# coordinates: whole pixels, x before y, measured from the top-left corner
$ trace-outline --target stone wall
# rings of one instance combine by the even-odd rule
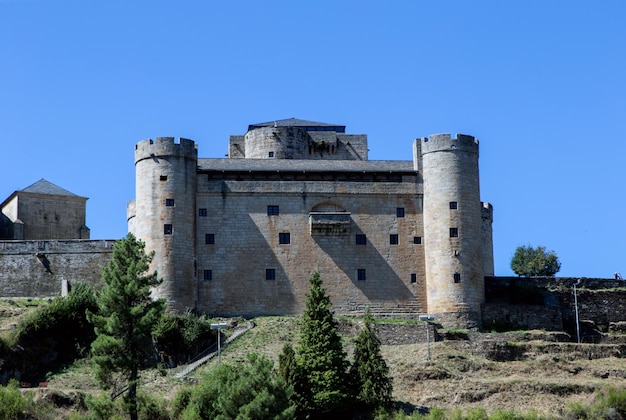
[[[219,173],[209,176],[202,174],[198,176],[197,207],[208,209],[205,217],[197,217],[197,262],[199,285],[198,310],[216,315],[300,314],[304,307],[305,296],[310,287],[308,279],[314,270],[319,270],[336,312],[342,314],[362,313],[368,304],[374,314],[417,314],[426,313],[424,255],[423,244],[414,244],[413,237],[423,237],[421,190],[416,177],[400,182],[301,181],[297,182],[248,178],[240,181],[221,179]],[[341,229],[330,229],[324,234],[311,234],[311,223],[318,223],[323,212],[345,215]],[[365,245],[356,245],[356,235],[366,235]],[[280,244],[280,235],[289,233],[289,243]],[[268,206],[277,206],[275,215],[268,215]],[[390,244],[390,235],[397,235],[398,244]],[[397,208],[404,208],[404,217],[397,217]],[[359,280],[357,272],[364,269],[365,279]],[[273,277],[269,280],[267,270],[273,270]],[[206,243],[206,235],[212,235],[210,243]]]
[[[583,278],[529,278],[507,277],[486,277],[485,282],[486,302],[483,308],[483,319],[486,330],[492,325],[508,325],[512,327],[563,330],[575,335],[575,317],[574,286],[576,283],[579,320],[600,330],[605,331],[611,323],[626,321],[626,281],[611,279]]]
[[[0,241],[0,297],[47,297],[60,296],[63,282],[70,282],[83,281],[97,286],[101,285],[101,269],[111,260],[114,241],[108,240],[43,240],[39,241]]]
[[[428,339],[432,342],[441,340],[432,324],[427,324],[424,322],[417,324],[392,324],[376,323],[375,328],[376,334],[383,345],[400,345],[420,343],[426,343]]]

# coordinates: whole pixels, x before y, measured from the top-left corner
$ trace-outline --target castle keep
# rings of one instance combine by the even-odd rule
[[[156,252],[153,264],[164,281],[155,294],[166,299],[172,311],[195,310],[221,316],[299,314],[303,311],[310,273],[318,269],[338,314],[362,313],[367,305],[376,314],[436,314],[441,322],[457,325],[481,325],[481,305],[485,302],[484,276],[493,276],[492,207],[480,201],[478,165],[478,141],[467,135],[437,135],[414,140],[411,161],[369,161],[366,135],[345,134],[345,126],[292,119],[250,125],[244,135],[230,136],[228,158],[198,158],[197,145],[191,140],[166,137],[140,141],[135,147],[136,198],[127,205],[129,230],[146,242],[146,248]]]

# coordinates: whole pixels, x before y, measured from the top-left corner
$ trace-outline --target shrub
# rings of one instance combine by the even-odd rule
[[[18,389],[18,382],[12,379],[6,387],[0,387],[0,418],[5,419],[17,419],[21,417],[22,413],[26,406],[26,401]]]
[[[139,419],[152,420],[170,420],[169,412],[167,406],[167,402],[163,398],[140,392],[138,396],[138,415]]]
[[[609,387],[599,392],[591,409],[591,418],[626,418],[626,390]]]
[[[174,365],[186,362],[211,346],[214,342],[214,331],[211,331],[209,321],[205,316],[200,317],[196,316],[190,312],[180,315],[165,313],[160,319],[155,328],[153,335],[157,343],[157,348],[164,358],[166,363],[170,362]]]
[[[86,283],[76,283],[66,298],[57,298],[53,300],[47,306],[42,306],[18,323],[11,340],[15,346],[25,349],[15,355],[16,366],[26,366],[22,373],[22,379],[31,382],[37,382],[44,379],[47,372],[52,372],[71,363],[78,358],[86,355],[91,343],[95,337],[93,326],[86,320],[86,310],[95,310],[96,302],[93,288]]]
[[[91,420],[124,419],[122,409],[111,400],[110,396],[105,393],[101,393],[99,396],[87,395],[85,399],[85,404],[87,408],[87,412],[85,416],[86,420]]]
[[[175,406],[174,415],[184,419],[210,418],[275,419],[289,419],[294,418],[295,408],[289,401],[291,390],[277,374],[273,369],[273,363],[265,358],[250,354],[247,363],[236,365],[223,364],[210,372],[196,387],[181,390],[175,399]]]
[[[585,419],[589,418],[589,408],[584,406],[581,402],[576,401],[568,404],[563,414],[563,418],[566,420]]]

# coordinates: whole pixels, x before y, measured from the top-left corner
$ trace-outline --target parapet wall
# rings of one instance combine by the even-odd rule
[[[101,285],[101,269],[111,260],[113,249],[114,240],[41,240],[37,241],[0,241],[0,297],[52,297],[61,295],[62,286],[64,282],[72,283],[82,281],[98,287]]]
[[[421,151],[422,155],[435,152],[448,151],[446,150],[468,152],[478,154],[478,147],[479,141],[472,136],[461,134],[457,134],[455,139],[448,133],[444,134],[436,134],[422,139],[421,146]]]
[[[151,158],[155,158],[167,156],[179,156],[195,160],[197,159],[197,146],[193,140],[180,138],[177,143],[175,137],[156,137],[154,140],[150,139],[142,140],[135,145],[135,163],[143,159]]]

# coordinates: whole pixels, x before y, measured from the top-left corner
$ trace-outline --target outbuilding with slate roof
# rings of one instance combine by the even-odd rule
[[[44,179],[42,179],[23,189],[14,192],[0,204],[0,239],[19,240],[77,239],[89,239],[90,231],[86,224],[86,204],[87,198],[79,196],[56,185]]]

